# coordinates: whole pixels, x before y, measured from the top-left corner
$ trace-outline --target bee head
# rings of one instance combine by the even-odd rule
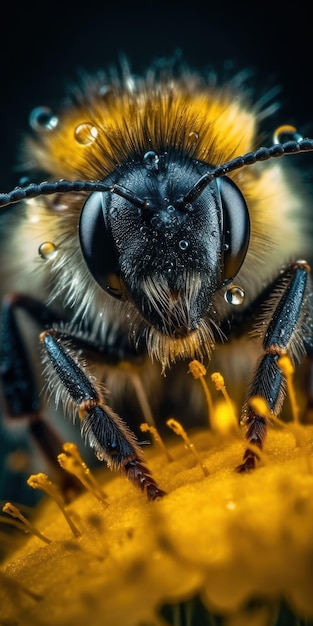
[[[80,244],[87,267],[101,288],[115,298],[132,303],[151,331],[151,346],[160,341],[161,348],[156,350],[157,356],[167,351],[171,358],[172,342],[179,338],[175,352],[179,354],[195,353],[191,338],[197,336],[196,350],[203,342],[198,326],[205,328],[203,317],[209,310],[214,295],[220,288],[233,280],[244,261],[249,244],[250,226],[248,210],[240,190],[227,175],[237,169],[270,159],[313,151],[313,140],[298,138],[258,149],[213,168],[178,152],[164,153],[146,152],[140,161],[135,160],[118,168],[115,173],[103,181],[77,180],[34,183],[0,194],[0,207],[6,207],[27,198],[57,193],[86,192],[90,194],[83,207],[79,227]]]
[[[215,292],[224,284],[233,279],[242,265],[248,248],[250,231],[249,215],[245,200],[237,186],[227,177],[212,180],[195,192],[199,180],[208,172],[208,165],[175,153],[170,156],[149,151],[143,157],[141,162],[127,164],[118,169],[118,173],[104,181],[107,186],[112,188],[116,193],[95,192],[90,195],[82,210],[79,229],[82,252],[89,270],[102,288],[115,298],[132,302],[146,322],[163,334],[175,337],[185,336],[197,329],[201,319],[209,309]]]

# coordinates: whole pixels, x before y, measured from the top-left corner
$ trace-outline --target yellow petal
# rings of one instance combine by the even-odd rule
[[[81,534],[74,538],[55,502],[47,498],[38,506],[35,521],[36,527],[53,541],[47,546],[32,536],[3,563],[0,570],[13,584],[1,586],[0,605],[4,619],[25,625],[53,626],[57,623],[67,626],[90,623],[94,626],[140,626],[144,624],[164,624],[158,613],[163,604],[183,602],[199,594],[209,611],[228,616],[230,626],[237,626],[245,602],[262,597],[269,607],[283,600],[301,617],[313,618],[313,475],[312,470],[313,426],[302,427],[301,447],[297,445],[293,433],[287,429],[270,431],[265,450],[268,462],[249,474],[238,474],[233,470],[240,461],[244,446],[242,441],[207,433],[190,434],[190,438],[210,475],[205,476],[195,458],[185,449],[183,440],[175,440],[171,448],[172,462],[168,462],[158,445],[147,451],[146,456],[156,478],[169,495],[158,501],[149,503],[127,481],[104,470],[96,474],[106,493],[108,506],[104,507],[87,491],[67,507]],[[265,624],[268,607],[260,612],[256,624]],[[26,587],[34,596],[24,593],[20,586]]]

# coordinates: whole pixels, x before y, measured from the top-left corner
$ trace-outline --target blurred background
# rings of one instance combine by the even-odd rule
[[[62,98],[67,82],[77,79],[77,72],[82,69],[90,71],[97,70],[108,64],[118,63],[120,54],[127,56],[134,71],[139,72],[156,58],[181,53],[185,61],[197,69],[206,71],[212,67],[220,68],[225,63],[239,69],[252,69],[255,74],[253,81],[257,91],[275,85],[281,86],[280,94],[281,112],[278,123],[293,123],[312,135],[312,51],[311,22],[304,2],[292,3],[286,11],[276,2],[240,2],[157,0],[119,0],[96,2],[90,1],[84,4],[69,2],[48,2],[35,8],[35,3],[6,2],[2,9],[0,47],[0,108],[1,120],[0,171],[0,189],[5,191],[20,178],[14,173],[17,146],[23,133],[27,130],[29,112],[37,105],[52,104]]]
[[[10,2],[2,6],[0,46],[0,191],[6,191],[19,182],[20,174],[16,169],[18,148],[23,135],[28,129],[29,114],[34,107],[41,105],[55,106],[63,96],[68,83],[76,81],[81,70],[92,72],[112,64],[118,64],[121,54],[127,57],[134,72],[139,73],[157,58],[178,55],[195,70],[207,72],[213,69],[223,72],[226,66],[229,73],[247,69],[252,71],[250,82],[257,96],[277,86],[281,89],[276,97],[280,103],[280,110],[270,122],[269,134],[278,124],[293,123],[302,134],[313,136],[312,95],[312,46],[311,23],[304,3],[293,3],[288,11],[282,10],[275,2],[241,3],[191,0],[187,3],[170,0],[117,0],[95,3],[91,0],[84,4],[49,2],[36,6],[31,3]],[[0,500],[15,496],[18,501],[29,500],[29,488],[25,489],[23,472],[13,474],[8,482],[8,466],[5,462],[6,451],[12,444],[0,430]],[[313,157],[305,156],[306,180],[313,166]]]

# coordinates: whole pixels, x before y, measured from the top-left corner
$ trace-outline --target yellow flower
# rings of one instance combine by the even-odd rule
[[[242,456],[244,445],[231,419],[228,430],[223,419],[221,432],[186,432],[171,420],[170,426],[174,431],[164,445],[160,439],[146,451],[147,460],[160,486],[167,491],[167,497],[148,503],[142,494],[120,476],[103,470],[92,475],[84,464],[78,462],[74,447],[67,447],[59,459],[66,471],[75,471],[87,489],[62,511],[63,506],[48,479],[41,476],[30,479],[34,487],[42,485],[53,497],[47,497],[38,505],[32,522],[42,537],[33,534],[3,561],[0,571],[0,624],[7,626],[82,626],[90,623],[94,626],[205,626],[215,624],[231,626],[267,626],[277,624],[308,624],[313,616],[313,426],[291,423],[284,427],[274,424],[269,433],[261,460],[256,470],[246,474],[238,474],[233,470]],[[281,623],[282,611],[288,616]]]
[[[34,535],[16,552],[4,561],[1,570],[0,613],[4,624],[77,625],[90,623],[94,626],[141,626],[167,623],[159,616],[163,604],[179,604],[199,595],[208,612],[227,616],[233,620],[246,605],[247,601],[260,598],[271,606],[284,600],[297,615],[309,619],[313,619],[313,479],[312,466],[313,426],[302,428],[303,447],[297,446],[293,433],[287,430],[272,430],[267,439],[265,464],[247,475],[236,474],[233,469],[243,449],[239,440],[224,441],[218,434],[198,433],[192,437],[192,442],[209,473],[206,477],[200,465],[179,440],[171,445],[172,463],[152,449],[148,455],[150,464],[161,485],[167,489],[169,495],[160,501],[149,503],[122,478],[99,473],[98,477],[104,484],[107,505],[88,491],[68,506],[68,511],[80,533],[75,537],[54,501],[48,498],[38,506],[35,525],[51,542],[46,544]],[[265,619],[254,623],[267,624],[268,614],[262,603],[258,615]]]

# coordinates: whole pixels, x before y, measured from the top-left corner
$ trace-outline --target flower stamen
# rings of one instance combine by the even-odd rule
[[[199,361],[195,359],[189,363],[189,373],[191,373],[195,379],[199,379],[203,389],[205,396],[207,404],[208,410],[208,419],[209,425],[212,420],[214,420],[214,407],[212,397],[208,386],[205,377],[207,372],[205,367]]]
[[[105,506],[107,506],[106,495],[98,482],[97,482],[88,466],[83,460],[75,443],[67,442],[62,445],[63,447],[64,453],[59,454],[57,458],[60,465],[64,470],[74,475],[93,496]]]
[[[141,432],[150,432],[152,435],[154,439],[161,447],[166,457],[169,462],[173,461],[173,457],[171,455],[164,442],[155,426],[153,426],[147,423],[141,423],[140,428]]]
[[[0,520],[6,523],[10,523],[19,529],[27,533],[29,532],[36,536],[44,542],[48,544],[51,543],[51,540],[41,533],[21,512],[16,506],[9,502],[7,502],[2,508],[2,510],[13,518],[15,518],[10,520],[1,516]],[[19,522],[15,520],[21,520]]]
[[[215,432],[220,433],[224,437],[234,437],[242,440],[242,434],[235,411],[233,405],[227,401],[221,400],[215,404],[214,411],[214,417],[212,420],[212,428]]]
[[[294,368],[290,358],[287,354],[282,354],[279,358],[277,362],[284,375],[286,379],[288,397],[289,397],[291,408],[293,420],[294,424],[299,424],[299,407],[296,399],[296,395],[294,386],[293,381]]]
[[[64,516],[74,536],[76,537],[80,536],[80,532],[70,517],[59,492],[56,486],[48,479],[47,475],[42,473],[38,473],[38,474],[30,476],[27,481],[28,485],[35,489],[41,489],[46,493],[53,499],[54,499]]]
[[[173,431],[176,434],[181,437],[184,441],[187,449],[191,451],[195,457],[203,472],[204,476],[208,477],[209,472],[205,464],[201,460],[193,444],[190,440],[186,432],[182,426],[178,421],[171,417],[166,423]]]

